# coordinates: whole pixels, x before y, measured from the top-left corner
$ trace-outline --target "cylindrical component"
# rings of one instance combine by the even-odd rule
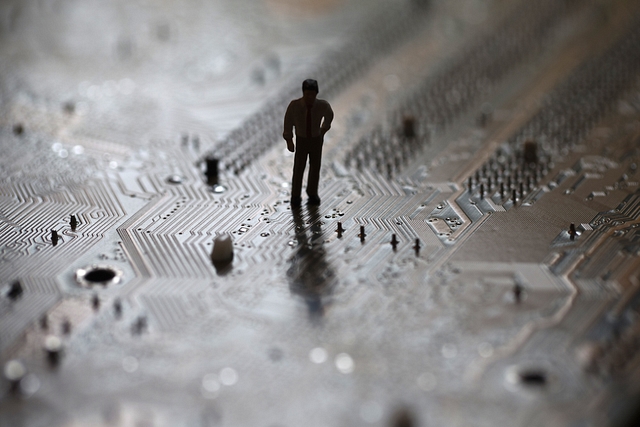
[[[206,157],[206,172],[207,180],[208,184],[212,185],[217,184],[218,180],[219,170],[219,159],[215,157]]]
[[[27,372],[25,365],[21,361],[13,359],[7,362],[4,366],[4,376],[7,381],[11,384],[11,389],[14,393],[18,391],[20,382]]]
[[[57,364],[59,361],[60,355],[62,351],[62,341],[56,336],[52,335],[48,335],[45,339],[44,345],[44,349],[46,353],[48,361],[52,364]]]
[[[525,165],[534,164],[538,162],[537,147],[536,141],[529,140],[524,143],[524,147],[523,158]]]
[[[416,136],[415,125],[415,118],[411,116],[405,116],[403,119],[403,135],[407,138],[413,138]]]
[[[230,263],[233,259],[234,255],[233,248],[233,243],[230,235],[225,233],[215,238],[214,243],[213,249],[211,255],[211,259],[214,264],[225,264]]]

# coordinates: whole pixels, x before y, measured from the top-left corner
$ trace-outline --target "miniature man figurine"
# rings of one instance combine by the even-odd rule
[[[334,114],[329,103],[324,100],[316,99],[319,90],[317,80],[307,79],[302,84],[303,97],[291,101],[285,114],[283,136],[287,143],[287,147],[290,152],[294,152],[293,131],[295,126],[296,140],[291,197],[291,207],[300,207],[301,201],[301,192],[303,176],[307,161],[309,157],[309,169],[306,192],[307,192],[309,205],[319,205],[318,187],[321,164],[322,147],[324,134],[330,129]]]

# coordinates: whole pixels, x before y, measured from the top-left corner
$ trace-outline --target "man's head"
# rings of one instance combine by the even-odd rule
[[[303,98],[306,105],[312,105],[314,102],[318,93],[318,82],[313,79],[307,79],[302,83]]]

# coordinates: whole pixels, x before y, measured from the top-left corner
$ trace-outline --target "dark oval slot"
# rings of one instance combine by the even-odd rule
[[[111,280],[116,276],[116,272],[109,269],[100,268],[94,269],[89,271],[84,277],[86,281],[94,283],[100,283],[107,282]]]
[[[530,370],[532,371],[525,371],[519,373],[520,380],[523,384],[527,385],[536,386],[543,386],[546,384],[547,380],[546,374],[542,371]]]

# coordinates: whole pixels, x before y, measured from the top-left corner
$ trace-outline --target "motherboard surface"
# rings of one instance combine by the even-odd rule
[[[640,2],[627,0],[429,0],[186,0],[179,2],[139,0],[4,0],[0,5],[0,406],[0,426],[180,426],[191,427],[236,426],[637,426],[640,389],[640,173]],[[282,138],[284,111],[307,77],[319,80],[320,98],[330,101],[336,117],[324,140],[319,206],[289,207],[293,157]],[[234,254],[231,262],[212,262],[212,252],[230,235]]]

